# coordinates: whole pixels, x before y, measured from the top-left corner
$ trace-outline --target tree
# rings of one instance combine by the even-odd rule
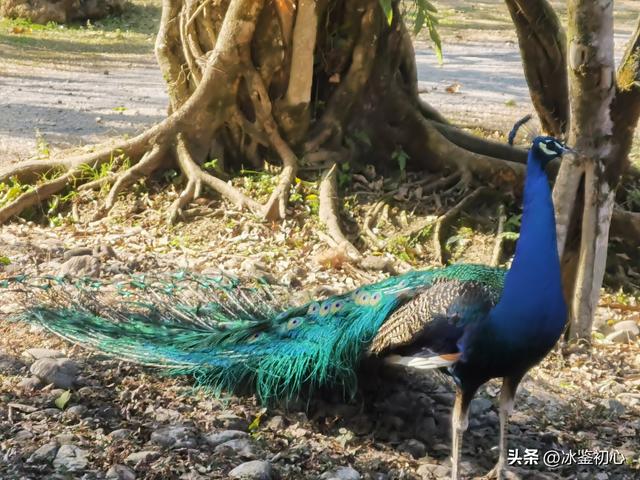
[[[177,221],[183,208],[200,195],[204,187],[268,220],[285,218],[289,191],[300,169],[323,170],[320,188],[320,215],[332,240],[357,257],[359,253],[340,230],[338,192],[336,181],[338,167],[367,153],[367,161],[384,171],[397,170],[399,154],[410,168],[448,171],[447,180],[467,185],[472,177],[495,184],[510,184],[522,180],[526,151],[475,137],[453,126],[418,96],[414,49],[397,0],[164,0],[160,27],[156,42],[156,56],[168,87],[171,108],[166,119],[136,137],[83,152],[10,166],[0,171],[0,181],[31,185],[18,197],[0,207],[0,223],[66,189],[97,187],[108,183],[111,189],[97,215],[106,215],[121,193],[139,179],[176,164],[184,177],[184,191],[167,212],[168,221]],[[576,171],[562,167],[560,185],[571,184],[558,190],[564,209],[575,202],[579,175],[590,171],[585,165],[609,163],[602,152],[589,150],[591,143],[582,138],[590,133],[576,125],[586,125],[593,111],[587,109],[586,82],[572,65],[571,90],[564,81],[567,56],[562,28],[555,12],[545,0],[505,0],[518,31],[525,72],[544,130],[559,136],[565,133],[573,114],[572,138],[590,160],[576,159]],[[224,180],[245,165],[262,168],[264,161],[281,167],[277,185],[264,205],[240,192]],[[581,24],[570,32],[601,31],[600,23],[580,21],[586,2],[573,1],[572,22]],[[433,8],[427,0],[414,0],[418,22],[433,27]],[[113,174],[92,183],[85,171],[102,165],[114,166]],[[567,230],[580,208],[570,208],[568,213],[559,208],[559,226]],[[626,158],[630,145],[618,144],[616,158]],[[637,119],[637,113],[619,120],[620,129]],[[637,53],[637,44],[626,57],[630,63]],[[608,170],[607,175],[619,176],[620,169]],[[590,196],[587,186],[593,172],[581,187]],[[203,166],[215,164],[215,174]],[[628,90],[635,93],[638,87],[632,82]],[[588,244],[591,234],[585,234],[583,244]],[[634,80],[638,70],[630,68]],[[604,47],[592,46],[597,53]]]
[[[640,115],[640,21],[629,43],[616,76],[613,46],[613,2],[594,2],[586,0],[568,0],[568,31],[566,35],[552,6],[545,0],[505,0],[517,30],[524,70],[533,103],[545,132],[558,137],[568,136],[568,142],[579,154],[562,163],[554,187],[559,252],[563,263],[563,280],[570,310],[568,337],[589,340],[605,271],[608,239],[615,203],[615,191],[626,168],[634,132]],[[628,231],[640,231],[640,215],[621,211],[615,220]]]

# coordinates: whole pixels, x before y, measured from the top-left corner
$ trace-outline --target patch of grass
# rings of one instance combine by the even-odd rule
[[[126,4],[124,12],[119,16],[110,16],[96,22],[76,23],[62,25],[51,22],[45,25],[34,24],[28,20],[0,18],[0,48],[4,60],[9,60],[19,63],[32,63],[49,62],[76,63],[79,59],[83,60],[101,57],[105,54],[152,54],[155,36],[158,28],[161,11],[159,0],[134,0]]]

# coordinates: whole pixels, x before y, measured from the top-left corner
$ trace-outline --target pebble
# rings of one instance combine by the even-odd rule
[[[20,430],[14,435],[13,440],[16,442],[20,443],[20,442],[32,439],[34,435],[31,431],[27,430]]]
[[[91,248],[87,247],[75,247],[77,248],[72,248],[64,252],[63,257],[64,261],[66,261],[73,257],[80,256],[92,255],[93,251]]]
[[[248,438],[238,438],[222,443],[214,448],[215,453],[225,456],[231,456],[236,455],[247,458],[252,458],[256,456],[255,453],[254,448],[251,442]]]
[[[134,466],[140,463],[145,462],[150,462],[154,460],[160,456],[160,453],[156,451],[146,450],[132,453],[126,457],[125,462],[126,463]]]
[[[247,432],[236,430],[226,430],[224,431],[210,434],[205,437],[206,441],[213,447],[215,447],[226,442],[230,440],[249,437]]]
[[[55,458],[53,464],[56,469],[71,472],[82,470],[86,467],[88,463],[87,452],[75,445],[62,445],[59,449]]]
[[[61,351],[52,349],[42,348],[32,348],[25,350],[21,355],[31,361],[39,360],[45,358],[64,358],[65,354]]]
[[[136,476],[133,470],[128,467],[124,465],[118,464],[114,464],[107,472],[105,478],[109,480],[135,480]]]
[[[56,408],[47,408],[45,409],[39,410],[28,415],[29,420],[34,421],[39,421],[44,420],[50,418],[54,418],[58,416],[62,412]]]
[[[70,258],[60,266],[59,274],[63,276],[69,275],[75,277],[92,277],[96,278],[100,276],[101,265],[99,259],[91,255],[82,255],[78,256],[74,256]]]
[[[479,397],[472,400],[470,404],[469,410],[469,414],[472,416],[479,415],[485,412],[493,407],[493,402],[487,398]]]
[[[58,449],[58,444],[55,442],[50,442],[42,446],[32,453],[28,460],[29,463],[47,463],[52,461],[56,456]]]
[[[401,444],[398,448],[399,451],[408,453],[414,458],[419,458],[423,457],[426,453],[426,445],[422,442],[418,440],[414,439],[408,439]]]
[[[421,464],[416,471],[422,480],[429,480],[445,478],[449,475],[449,470],[446,466],[437,464]]]
[[[3,373],[7,375],[12,375],[16,374],[20,371],[23,366],[22,362],[18,359],[9,354],[2,348],[0,348],[0,373]]]
[[[271,418],[266,422],[265,427],[267,429],[273,431],[281,431],[287,426],[283,417],[279,415],[278,415]]]
[[[54,384],[56,387],[64,389],[71,389],[78,374],[78,364],[67,358],[42,358],[35,361],[30,368],[30,372],[48,384]]]
[[[87,411],[87,407],[83,405],[76,405],[70,407],[65,410],[63,416],[69,419],[78,419],[82,418]]]
[[[69,433],[62,433],[55,436],[55,440],[59,445],[72,444],[75,438],[73,434]]]
[[[266,461],[255,460],[241,464],[230,471],[228,475],[230,478],[234,478],[246,480],[271,480],[277,478],[277,475],[270,463]]]
[[[152,433],[150,438],[150,442],[166,448],[194,448],[197,444],[197,440],[193,428],[182,425],[174,425],[176,426],[171,426],[160,428]]]
[[[23,379],[19,382],[17,386],[21,389],[27,391],[31,391],[36,390],[40,388],[44,385],[41,379],[35,376],[31,376],[33,377],[28,377]]]
[[[361,476],[358,471],[351,467],[340,467],[328,472],[323,473],[320,477],[321,480],[360,480]]]
[[[108,437],[112,440],[120,440],[130,438],[132,435],[132,431],[128,429],[124,428],[120,429],[115,430],[108,434]]]

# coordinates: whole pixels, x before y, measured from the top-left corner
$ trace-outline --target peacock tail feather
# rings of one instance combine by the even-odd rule
[[[271,287],[260,283],[245,283],[227,275],[200,275],[184,272],[162,277],[136,275],[121,281],[105,282],[88,279],[73,280],[57,277],[15,277],[3,285],[27,292],[31,298],[20,317],[25,320],[38,323],[54,333],[72,342],[96,349],[124,360],[165,368],[170,374],[191,374],[199,385],[217,392],[254,391],[262,402],[288,401],[321,387],[341,388],[347,396],[355,391],[358,366],[380,328],[395,310],[441,281],[473,281],[483,285],[497,296],[502,291],[506,270],[481,265],[457,264],[445,268],[411,272],[362,287],[350,292],[297,306],[281,299]]]

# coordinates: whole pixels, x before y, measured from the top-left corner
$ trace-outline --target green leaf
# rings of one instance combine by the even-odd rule
[[[437,30],[438,21],[435,15],[437,13],[437,9],[432,3],[427,0],[416,0],[415,2],[417,8],[414,26],[414,35],[416,35],[426,26],[428,30],[430,38],[434,44],[435,52],[439,62],[441,65],[443,61],[442,46],[441,39]]]
[[[379,2],[387,19],[389,25],[391,25],[393,18],[393,13],[392,4],[393,0],[379,0]]]
[[[55,404],[58,409],[63,410],[69,401],[71,397],[71,393],[69,390],[65,390],[57,399],[56,397]]]
[[[266,412],[267,410],[266,408],[262,408],[256,415],[254,419],[249,426],[248,429],[250,433],[254,433],[258,430],[263,416]]]
[[[9,265],[11,264],[11,260],[6,256],[0,256],[0,265],[5,265],[3,266]]]
[[[402,148],[397,148],[392,154],[392,159],[394,159],[398,164],[400,171],[403,172],[406,170],[406,167],[409,156]]]

